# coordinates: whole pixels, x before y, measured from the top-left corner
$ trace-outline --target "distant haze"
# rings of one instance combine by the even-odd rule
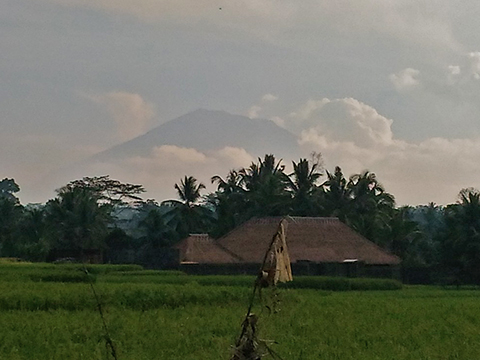
[[[479,0],[392,0],[386,1],[274,0],[156,0],[95,0],[0,0],[0,75],[0,178],[15,178],[21,188],[21,202],[43,202],[55,195],[54,189],[75,178],[95,174],[108,174],[122,181],[143,183],[151,196],[160,200],[175,196],[173,186],[184,174],[192,175],[209,184],[210,175],[225,175],[230,168],[247,166],[266,152],[273,152],[287,164],[314,151],[322,153],[328,170],[339,164],[347,175],[367,169],[376,173],[389,192],[395,195],[399,204],[453,203],[462,187],[480,187],[480,8]],[[208,113],[198,108],[227,111]]]
[[[210,191],[215,190],[210,184],[210,178],[214,175],[225,176],[229,170],[248,166],[259,157],[272,153],[290,169],[291,160],[296,161],[301,157],[309,158],[312,152],[321,153],[327,170],[332,171],[337,164],[342,167],[346,176],[365,170],[375,172],[388,191],[395,195],[399,203],[414,203],[422,190],[425,204],[430,199],[426,196],[438,197],[443,189],[431,185],[441,183],[442,179],[428,178],[429,170],[435,170],[436,164],[422,166],[420,162],[427,157],[433,157],[439,152],[448,152],[452,143],[444,139],[431,140],[418,144],[409,143],[394,138],[391,129],[392,121],[380,115],[372,108],[353,99],[330,100],[324,99],[319,102],[311,103],[297,114],[292,114],[290,120],[296,130],[295,134],[269,120],[250,118],[221,111],[197,110],[165,123],[133,139],[101,152],[87,159],[59,169],[44,180],[52,189],[60,186],[71,180],[85,176],[110,175],[114,178],[144,185],[148,191],[147,195],[159,201],[176,196],[173,187],[184,175],[193,175],[205,184]],[[452,199],[461,187],[459,183],[452,182],[449,195]],[[448,155],[443,159],[448,162]]]

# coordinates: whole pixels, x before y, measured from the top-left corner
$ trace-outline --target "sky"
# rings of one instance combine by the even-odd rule
[[[340,165],[347,176],[367,169],[375,173],[388,192],[394,194],[398,204],[454,203],[461,188],[480,186],[480,3],[476,0],[152,0],[2,0],[0,6],[0,178],[14,178],[22,189],[19,195],[22,203],[43,202],[55,195],[54,190],[65,183],[65,176],[52,179],[52,175],[103,150],[139,135],[160,124],[199,108],[222,110],[251,117],[270,119],[296,134],[305,153],[321,152],[327,169]],[[188,148],[168,147],[155,150],[141,168],[124,166],[121,172],[106,164],[96,170],[98,175],[109,173],[122,181],[141,183],[159,201],[175,196],[173,184],[188,173],[207,183],[215,173],[226,174],[230,168],[245,166],[262,154],[248,154],[242,149],[221,149],[216,153],[204,153]]]

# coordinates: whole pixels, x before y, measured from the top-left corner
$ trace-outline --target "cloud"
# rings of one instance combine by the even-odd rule
[[[259,117],[259,113],[262,109],[263,108],[257,105],[252,105],[247,112],[247,116],[252,119],[258,118]]]
[[[453,75],[457,75],[461,74],[461,70],[460,66],[456,65],[449,65],[448,68],[450,74]]]
[[[304,39],[306,33],[329,33],[340,37],[359,36],[371,38],[373,34],[387,38],[394,38],[400,41],[427,46],[457,48],[457,43],[453,36],[449,17],[453,6],[446,1],[421,3],[415,0],[392,0],[379,2],[374,0],[357,1],[353,0],[334,1],[328,0],[279,1],[271,0],[240,0],[236,1],[212,0],[199,1],[195,0],[139,0],[135,1],[125,0],[43,0],[67,6],[85,7],[114,14],[131,15],[143,21],[161,24],[189,26],[189,28],[202,29],[207,32],[213,29],[220,30],[224,33],[247,33],[271,41],[281,38],[285,39],[294,34],[299,34],[297,39]]]
[[[265,94],[262,98],[262,101],[263,103],[268,102],[270,102],[278,100],[278,96],[272,95],[274,94],[267,93],[269,94]]]
[[[250,107],[247,112],[247,116],[252,119],[258,118],[261,116],[259,115],[264,109],[265,104],[274,102],[278,100],[278,96],[276,96],[270,93],[266,93],[268,94],[263,95],[260,101],[256,104]]]
[[[480,80],[480,51],[474,51],[466,54],[462,54],[459,60],[460,65],[449,65],[447,68],[447,84],[451,86],[464,86],[469,83],[473,81]]]
[[[344,142],[354,142],[364,147],[374,147],[391,143],[393,138],[393,134],[391,128],[392,120],[381,115],[373,108],[353,98],[336,99],[332,100],[325,98],[317,101],[313,100],[309,100],[295,112],[290,114],[290,123],[286,124],[293,129],[301,130],[302,135],[301,142],[307,141],[302,137],[311,137],[314,132],[327,136],[330,140]]]
[[[0,132],[0,152],[2,156],[0,160],[0,167],[4,175],[15,179],[21,189],[19,196],[21,200],[28,199],[29,202],[42,202],[46,200],[45,194],[49,196],[53,195],[53,191],[58,184],[52,186],[52,182],[46,182],[42,180],[52,171],[58,167],[77,162],[102,150],[102,147],[94,146],[88,144],[72,146],[72,141],[68,138],[46,134],[13,135],[6,132]]]
[[[470,65],[470,72],[473,77],[476,81],[480,79],[480,51],[475,51],[477,52],[473,52],[469,53]]]
[[[150,125],[150,121],[155,114],[154,106],[146,101],[138,94],[123,92],[109,92],[109,93],[98,95],[85,95],[91,100],[99,104],[104,105],[107,111],[115,122],[117,126],[116,135],[119,140],[128,140],[144,133]]]
[[[172,145],[164,145],[159,147],[155,147],[152,151],[152,158],[158,163],[164,166],[166,165],[170,167],[173,165],[174,166],[179,163],[184,164],[205,164],[208,160],[206,155],[192,148],[187,148],[179,147]]]
[[[393,120],[384,116],[371,106],[353,98],[333,99],[324,98],[317,100],[311,99],[287,116],[283,116],[288,127],[296,126],[304,157],[313,151],[322,152],[327,170],[332,170],[337,165],[341,166],[346,176],[368,169],[376,174],[389,192],[395,195],[399,204],[424,204],[432,201],[443,205],[454,202],[459,191],[467,186],[480,187],[478,176],[480,172],[480,138],[465,139],[429,138],[419,142],[411,142],[395,137],[392,128]],[[186,175],[192,175],[207,186],[207,192],[216,190],[209,180],[214,175],[225,176],[231,168],[247,167],[256,157],[241,148],[227,147],[214,151],[200,151],[196,149],[169,145],[164,145],[153,148],[148,156],[129,157],[109,162],[96,162],[77,166],[70,172],[49,183],[50,191],[76,178],[107,174],[121,181],[142,184],[148,191],[147,196],[159,201],[176,197],[173,185]],[[286,164],[299,159],[283,159]],[[49,143],[49,139],[36,140]]]
[[[324,99],[316,101],[309,100],[292,115],[302,119],[296,123],[301,129],[299,142],[306,152],[314,150],[319,151],[323,154],[328,170],[339,164],[344,170],[345,176],[367,169],[376,173],[389,192],[397,196],[399,204],[419,204],[433,202],[444,204],[454,202],[459,191],[463,188],[471,186],[480,187],[478,176],[480,165],[477,160],[480,156],[480,139],[461,139],[431,138],[415,143],[395,138],[391,128],[393,121],[381,115],[373,108],[357,100],[348,98],[334,100]]]
[[[175,198],[174,184],[179,182],[185,175],[194,177],[207,186],[207,191],[214,191],[215,189],[210,180],[212,176],[217,174],[223,177],[227,175],[228,171],[233,168],[247,167],[255,158],[242,148],[227,147],[214,151],[207,151],[203,152],[192,148],[188,148],[171,145],[165,145],[154,148],[148,156],[137,156],[114,160],[107,162],[90,162],[74,169],[67,175],[57,181],[56,186],[58,187],[73,179],[85,176],[96,176],[108,174],[113,178],[126,182],[141,184],[147,189],[146,197],[153,198],[160,202],[166,199]]]
[[[417,86],[421,82],[417,79],[421,71],[411,68],[407,68],[395,74],[392,74],[388,77],[398,91],[400,92],[408,90]]]

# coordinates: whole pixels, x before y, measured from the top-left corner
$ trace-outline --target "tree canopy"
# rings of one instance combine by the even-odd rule
[[[211,177],[211,182],[216,185],[216,190],[208,194],[205,185],[192,176],[184,176],[174,186],[178,198],[164,201],[160,204],[152,200],[144,201],[141,196],[145,191],[142,185],[123,183],[108,176],[88,177],[72,181],[57,190],[57,196],[43,205],[23,207],[16,195],[20,189],[13,178],[4,178],[0,183],[0,256],[19,256],[34,260],[42,260],[51,249],[128,249],[146,253],[168,247],[192,233],[207,233],[218,238],[252,217],[277,216],[307,216],[336,217],[376,244],[402,258],[405,268],[431,268],[435,276],[451,277],[460,282],[480,283],[480,192],[473,187],[460,190],[457,203],[439,207],[433,203],[422,206],[397,208],[394,196],[386,190],[374,173],[368,170],[346,177],[338,165],[331,171],[324,168],[320,154],[292,162],[291,171],[287,173],[285,164],[271,153],[243,168],[232,169],[223,177],[217,174]]]

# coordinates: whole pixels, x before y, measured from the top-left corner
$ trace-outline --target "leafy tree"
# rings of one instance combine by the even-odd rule
[[[142,185],[123,183],[117,180],[110,179],[109,175],[94,177],[85,177],[79,180],[74,180],[58,190],[59,193],[66,192],[75,189],[84,189],[94,194],[98,202],[104,204],[108,204],[114,206],[119,206],[128,204],[133,205],[137,205],[142,202],[142,198],[140,196],[145,190]]]
[[[4,179],[0,181],[0,199],[5,200],[9,200],[17,204],[20,203],[18,199],[14,194],[20,191],[20,187],[16,183],[14,179],[12,179],[4,178]]]
[[[130,236],[122,229],[118,227],[115,227],[109,231],[105,238],[105,244],[108,249],[129,249],[133,248],[134,242],[131,236]]]
[[[105,245],[104,241],[108,231],[108,226],[112,223],[111,210],[111,205],[102,203],[98,193],[87,188],[83,187],[64,187],[57,191],[59,195],[54,199],[49,201],[46,206],[48,224],[50,236],[52,240],[52,247],[62,249],[82,250],[96,248],[103,248]]]
[[[107,175],[96,177],[86,177],[71,182],[57,190],[58,196],[47,203],[47,218],[49,226],[49,232],[53,247],[67,249],[76,249],[101,248],[106,246],[105,242],[107,234],[112,231],[111,227],[115,225],[115,217],[126,207],[138,206],[144,202],[140,196],[145,191],[142,185],[137,185],[125,183],[112,179]],[[113,238],[109,238],[111,246],[114,242]]]
[[[389,222],[386,236],[387,246],[391,252],[401,258],[403,262],[403,265],[425,265],[425,263],[419,248],[420,243],[423,237],[423,233],[420,231],[418,223],[413,220],[412,212],[413,208],[406,206],[393,210],[392,216]]]
[[[16,241],[15,232],[23,212],[23,206],[21,206],[19,200],[14,194],[20,190],[20,189],[13,179],[4,178],[0,183],[0,256],[16,256]]]
[[[473,283],[480,283],[480,192],[472,188],[468,188],[460,191],[458,204],[453,204],[446,207],[445,212],[446,230],[444,239],[442,243],[442,262],[459,281]]]
[[[432,202],[427,205],[414,207],[411,211],[412,220],[416,222],[422,235],[417,243],[416,250],[417,260],[428,266],[438,265],[441,261],[441,247],[446,233],[445,216],[445,208]]]

